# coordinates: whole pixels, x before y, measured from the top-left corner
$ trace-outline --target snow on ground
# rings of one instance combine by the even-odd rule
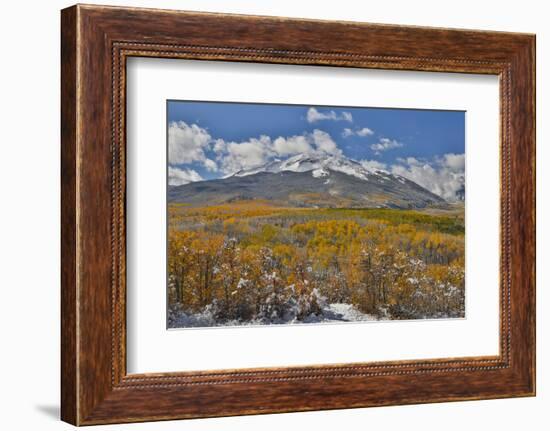
[[[345,322],[375,321],[385,319],[372,315],[363,313],[358,310],[351,304],[337,303],[324,305],[320,315],[312,314],[301,320],[297,319],[295,314],[289,313],[284,318],[266,319],[259,319],[243,322],[236,320],[222,322],[218,322],[211,312],[207,309],[200,313],[188,314],[180,310],[168,309],[168,328],[179,328],[225,326],[251,326],[275,324],[293,324],[316,323],[321,324]]]
[[[329,321],[341,321],[346,322],[363,321],[367,321],[380,320],[379,318],[373,315],[363,313],[356,309],[353,305],[349,304],[341,303],[337,303],[333,304],[329,304],[328,307],[323,310],[323,314],[328,317],[332,317],[332,319],[326,319]]]
[[[312,176],[316,178],[324,177],[329,175],[329,172],[324,169],[320,168],[312,171]]]

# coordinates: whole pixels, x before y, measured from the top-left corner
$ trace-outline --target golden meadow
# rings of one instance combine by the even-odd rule
[[[451,318],[464,316],[464,204],[445,210],[294,208],[278,207],[267,201],[245,201],[199,208],[181,204],[168,204],[168,299],[170,308],[190,314],[208,311],[219,324],[274,323],[288,323],[288,312],[292,310],[292,323],[311,320],[312,316],[321,315],[326,304],[351,304],[356,310],[375,319]]]

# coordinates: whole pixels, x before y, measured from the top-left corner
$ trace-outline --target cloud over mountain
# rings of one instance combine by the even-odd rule
[[[268,136],[263,135],[258,138],[251,138],[246,141],[240,142],[228,142],[217,140],[214,145],[214,151],[218,150],[216,158],[221,164],[221,168],[224,173],[229,174],[244,169],[248,169],[260,166],[275,158],[284,157],[300,154],[314,154],[318,153],[325,154],[338,155],[342,152],[329,134],[319,129],[314,129],[311,133],[307,133],[286,137],[280,136],[274,139]]]
[[[350,208],[422,208],[432,205],[445,207],[446,203],[442,198],[404,177],[373,169],[367,169],[360,163],[341,155],[329,155],[325,152],[312,155],[300,154],[281,160],[276,160],[255,168],[242,170],[223,178],[169,188],[168,193],[169,202],[183,202],[193,205],[220,204],[242,200],[267,200],[283,206],[307,207]]]
[[[168,166],[168,184],[171,186],[177,186],[187,184],[191,182],[200,181],[204,179],[194,170],[190,169],[181,169]]]
[[[434,159],[430,162],[411,157],[404,159],[399,159],[399,163],[392,165],[390,169],[392,173],[405,177],[449,201],[454,201],[458,199],[460,192],[464,190],[465,180],[465,154],[458,154],[450,153]]]
[[[173,121],[168,126],[168,156],[169,160],[168,175],[170,185],[180,185],[203,180],[203,175],[207,178],[211,177],[210,173],[227,176],[239,171],[256,168],[270,162],[280,160],[297,155],[326,156],[341,156],[345,154],[330,134],[318,128],[291,136],[274,136],[262,135],[238,141],[234,141],[213,137],[208,129],[195,124],[189,124],[184,121]],[[465,154],[449,153],[425,159],[416,157],[390,158],[382,154],[393,149],[404,147],[404,144],[394,139],[383,137],[376,142],[368,146],[374,153],[374,159],[360,159],[361,166],[370,171],[383,171],[407,178],[448,201],[463,198],[465,179]],[[324,111],[308,108],[308,122],[327,120],[353,122],[349,112]],[[368,137],[373,135],[374,131],[367,127],[358,128],[344,127],[335,132],[340,140],[351,136]],[[375,160],[379,158],[385,161]]]

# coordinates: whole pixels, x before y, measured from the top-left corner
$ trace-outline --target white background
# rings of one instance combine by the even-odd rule
[[[128,299],[128,372],[132,373],[360,362],[470,356],[498,355],[499,259],[499,189],[499,81],[497,76],[298,66],[248,64],[141,58],[128,62],[128,135],[127,149],[128,191],[127,241]],[[466,294],[466,319],[444,319],[407,322],[393,321],[348,324],[288,325],[248,327],[166,330],[166,252],[166,99],[206,100],[316,104],[320,105],[450,109],[466,111]],[[356,343],[362,339],[369,343]]]
[[[28,429],[53,430],[71,428],[57,420],[59,405],[59,54],[59,9],[71,3],[63,1],[47,1],[7,2],[3,5],[0,23],[3,56],[0,70],[1,138],[0,177],[2,205],[0,229],[0,285],[4,296],[0,304],[2,339],[0,396],[2,408],[0,427],[11,430]],[[133,0],[112,2],[105,0],[101,3],[126,5],[331,19],[341,19],[387,23],[532,32],[537,32],[538,200],[538,291],[537,302],[538,320],[538,397],[531,398],[274,415],[99,427],[95,429],[194,430],[316,429],[321,430],[369,428],[373,429],[444,430],[462,430],[488,427],[499,430],[546,429],[550,421],[549,320],[550,299],[544,288],[550,281],[550,270],[543,264],[550,260],[550,230],[543,220],[550,219],[550,196],[545,188],[550,182],[550,171],[545,168],[550,161],[550,151],[546,144],[550,128],[544,120],[550,117],[549,85],[550,81],[550,31],[545,2],[533,0],[519,2],[466,0],[449,3],[437,1],[409,1],[359,2],[355,0],[324,2],[288,0],[240,1],[236,0],[158,1]]]

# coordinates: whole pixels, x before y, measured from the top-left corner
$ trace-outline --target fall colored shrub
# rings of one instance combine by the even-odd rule
[[[327,303],[350,303],[362,312],[381,317],[400,319],[459,317],[464,316],[464,231],[463,218],[456,216],[430,215],[406,210],[386,210],[282,208],[270,206],[259,201],[201,208],[176,205],[169,207],[168,270],[169,303],[188,313],[199,313],[207,309],[220,321],[271,321],[285,320],[291,312],[298,321],[320,313]]]

